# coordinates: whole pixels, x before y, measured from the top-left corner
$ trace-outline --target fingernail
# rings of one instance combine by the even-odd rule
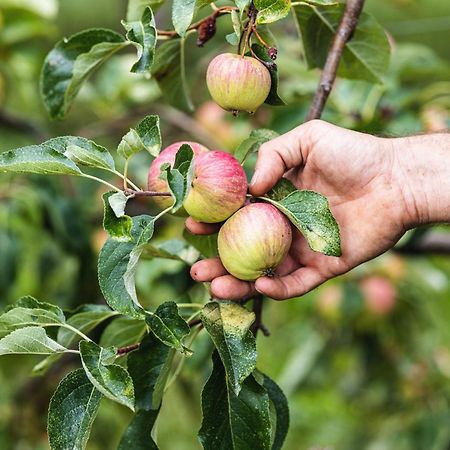
[[[250,185],[250,186],[254,186],[257,182],[259,177],[259,172],[257,171],[255,171],[251,180]]]

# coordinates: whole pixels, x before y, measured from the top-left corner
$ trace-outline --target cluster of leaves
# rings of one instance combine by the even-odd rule
[[[78,33],[57,43],[45,60],[41,80],[41,92],[50,117],[61,118],[65,116],[83,84],[98,67],[120,50],[133,44],[138,50],[138,60],[131,68],[131,72],[148,74],[156,80],[167,102],[176,107],[188,111],[194,110],[186,78],[185,57],[185,40],[200,27],[191,23],[199,10],[213,2],[206,0],[174,0],[172,6],[172,21],[176,31],[168,33],[157,29],[153,12],[166,2],[162,1],[153,2],[129,1],[127,20],[122,22],[127,34],[122,35],[108,29],[90,29]],[[344,10],[344,5],[331,0],[309,0],[292,7],[290,1],[257,0],[252,2],[257,11],[255,24],[262,27],[285,18],[291,10],[298,26],[304,47],[308,68],[323,67],[332,39]],[[380,84],[389,64],[390,47],[385,32],[372,16],[363,13],[360,24],[355,34],[346,46],[338,74],[344,78],[361,79]],[[284,105],[284,101],[278,95],[278,71],[268,52],[270,45],[257,34],[258,38],[251,46],[252,55],[266,63],[272,78],[272,89],[265,103],[271,105]],[[235,9],[225,10],[230,13],[234,32],[226,37],[231,45],[239,45],[246,26],[246,14],[250,0],[237,0]],[[276,42],[273,35],[265,28],[268,43]],[[162,40],[162,44],[157,47],[158,40]]]

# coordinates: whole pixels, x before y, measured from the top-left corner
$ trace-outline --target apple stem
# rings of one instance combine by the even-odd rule
[[[254,5],[253,0],[250,4],[248,12],[249,21],[247,23],[243,31],[238,47],[238,52],[243,58],[248,47],[251,50],[250,39],[255,27],[256,18],[257,14],[257,10]],[[243,40],[243,45],[241,49],[241,47]]]
[[[272,47],[268,45],[258,32],[257,29],[256,25],[253,25],[252,30],[255,35],[262,45],[268,49]]]

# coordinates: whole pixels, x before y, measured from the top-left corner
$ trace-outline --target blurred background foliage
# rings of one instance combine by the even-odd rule
[[[280,383],[289,398],[292,424],[285,448],[289,450],[323,449],[370,450],[439,450],[450,449],[450,263],[447,227],[431,227],[404,239],[405,245],[318,289],[303,298],[282,303],[267,301],[264,316],[272,337],[259,337],[259,367]],[[160,113],[165,145],[181,139],[194,139],[208,146],[233,151],[255,126],[284,132],[302,122],[318,81],[318,71],[306,71],[301,45],[291,16],[273,28],[279,50],[280,92],[289,105],[281,108],[262,107],[254,117],[233,118],[210,102],[203,81],[207,62],[217,53],[228,48],[224,38],[231,25],[221,18],[217,37],[199,50],[192,37],[188,43],[188,76],[197,111],[190,116],[165,105],[154,81],[128,72],[133,56],[123,52],[106,63],[83,90],[65,121],[50,123],[39,95],[39,73],[45,55],[59,38],[89,27],[106,27],[119,30],[126,10],[126,0],[0,0],[0,151],[41,141],[52,136],[73,134],[90,138],[114,150],[123,134],[145,114]],[[26,293],[72,310],[83,303],[101,303],[96,270],[96,257],[103,243],[101,191],[94,183],[66,177],[0,176],[0,305],[2,309]],[[394,50],[390,69],[383,86],[340,79],[332,94],[323,119],[349,128],[389,136],[440,130],[450,125],[450,2],[439,0],[368,0],[366,7],[388,30]],[[48,449],[45,428],[48,399],[62,376],[76,362],[65,357],[45,375],[29,378],[37,358],[8,356],[0,360],[0,448],[6,450]],[[195,355],[189,360],[178,382],[170,387],[157,428],[161,449],[192,450],[201,448],[194,436],[200,425],[199,392],[208,374],[208,341],[205,335],[194,344]],[[199,297],[205,294],[190,280],[188,267],[174,260],[142,261],[137,278],[141,301],[149,307],[182,296],[188,289]],[[104,399],[88,448],[92,450],[114,449],[129,419],[125,409]],[[133,329],[133,323],[119,318],[105,324],[103,340],[112,334],[131,344],[140,330]],[[183,221],[171,217],[158,229],[159,239],[182,236]],[[148,161],[145,155],[135,159],[131,171],[144,186]],[[168,8],[161,8],[157,18],[160,29],[169,27]],[[151,211],[152,205],[146,200],[132,203],[135,213]],[[428,239],[437,254],[423,252],[423,238]]]

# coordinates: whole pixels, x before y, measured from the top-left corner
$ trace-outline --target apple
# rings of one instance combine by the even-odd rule
[[[252,281],[262,276],[273,276],[277,268],[287,255],[292,242],[292,232],[289,220],[273,205],[266,203],[252,203],[239,210],[221,227],[218,237],[218,249],[220,258],[226,270],[238,279]]]
[[[244,170],[238,160],[228,153],[221,151],[208,151],[210,152],[198,154],[195,158],[195,163],[194,175],[189,193],[183,204],[184,210],[195,220],[200,222],[213,223],[221,222],[227,219],[240,208],[244,205],[248,188],[247,178]]]
[[[225,53],[215,57],[208,66],[206,78],[208,89],[214,101],[225,110],[232,111],[235,115],[240,111],[255,112],[264,102],[268,97],[271,87],[271,76],[269,71],[261,62],[254,58],[230,53]]]
[[[208,152],[210,150],[202,145],[194,142],[186,141],[181,142],[177,142],[172,144],[160,152],[160,153],[153,161],[148,172],[148,190],[158,192],[169,192],[169,187],[166,180],[160,178],[161,173],[160,169],[162,164],[167,163],[174,165],[176,154],[182,145],[186,144],[190,145],[194,153],[194,157],[200,154]],[[173,199],[170,195],[166,197],[152,197],[153,201],[162,209],[165,209],[169,207],[173,204]]]

